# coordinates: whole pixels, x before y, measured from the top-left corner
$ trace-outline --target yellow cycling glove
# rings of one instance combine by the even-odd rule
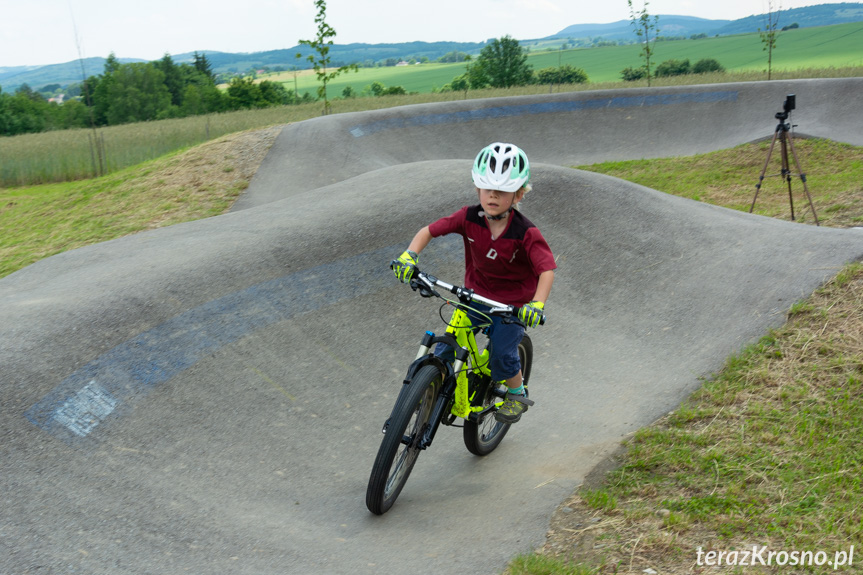
[[[397,279],[403,283],[409,283],[414,274],[417,267],[418,259],[418,254],[411,251],[406,251],[396,260],[391,265]]]
[[[518,319],[524,323],[527,327],[536,327],[540,322],[543,316],[544,303],[537,301],[532,301],[519,309],[518,315]]]

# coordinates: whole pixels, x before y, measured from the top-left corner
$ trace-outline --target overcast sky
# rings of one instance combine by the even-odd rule
[[[314,0],[78,0],[0,0],[0,67],[65,63],[83,57],[107,57],[112,51],[120,58],[160,59],[165,53],[176,54],[195,51],[252,52],[291,48],[301,39],[313,39],[316,32]],[[336,30],[335,43],[392,43],[412,41],[453,41],[476,42],[508,35],[523,41],[552,35],[573,24],[607,23],[630,19],[627,0],[327,0],[326,22]],[[650,15],[682,15],[731,20],[766,12],[769,0],[650,0],[647,8]],[[773,7],[785,9],[831,2],[812,0],[773,0]],[[643,6],[642,0],[633,0],[637,11]]]

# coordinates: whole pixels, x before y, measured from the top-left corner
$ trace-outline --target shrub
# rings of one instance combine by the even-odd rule
[[[706,58],[698,61],[692,68],[691,72],[694,74],[699,74],[715,72],[725,72],[724,68],[717,60],[710,58]]]
[[[621,78],[625,81],[634,81],[646,78],[647,74],[647,69],[643,66],[635,68],[631,67],[628,67],[621,71]]]
[[[389,86],[384,89],[381,93],[382,96],[393,95],[404,95],[408,92],[401,86]]]
[[[539,84],[579,84],[588,82],[588,74],[581,68],[576,68],[568,64],[558,67],[552,67],[539,70],[535,75],[535,81]]]
[[[656,77],[685,75],[691,72],[690,60],[673,60],[667,60],[658,65],[655,73]]]

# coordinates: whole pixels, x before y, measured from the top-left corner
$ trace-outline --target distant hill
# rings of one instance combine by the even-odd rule
[[[752,33],[765,28],[765,14],[760,14],[732,21],[726,20],[712,20],[685,16],[659,15],[658,27],[660,35],[689,37],[696,34],[706,34],[710,36]],[[837,3],[782,10],[778,13],[780,17],[779,28],[797,23],[801,27],[825,26],[859,21],[863,21],[863,3]],[[608,24],[580,24],[569,26],[548,38],[601,38],[611,40],[627,40],[633,37],[632,25],[628,19]]]
[[[448,53],[454,51],[469,53],[478,53],[485,43],[442,42],[417,42],[386,44],[367,44],[363,43],[343,44],[335,44],[329,48],[333,66],[355,63],[372,67],[375,63],[392,58],[397,60],[413,58],[417,60],[424,58],[434,61]],[[305,57],[311,53],[310,47],[302,46],[295,46],[289,49],[243,54],[235,54],[204,51],[215,73],[233,72],[238,73],[254,68],[281,66],[289,69],[293,66],[308,68],[309,64]],[[192,53],[174,56],[176,62],[192,61]],[[303,54],[301,58],[296,58],[297,53]]]
[[[352,63],[369,67],[389,59],[427,59],[434,61],[448,53],[455,51],[476,55],[486,42],[467,43],[449,42],[410,42],[393,44],[334,44],[330,51],[335,66]],[[215,73],[238,74],[266,67],[272,69],[280,67],[289,71],[294,66],[308,68],[306,57],[296,58],[296,53],[309,54],[309,47],[296,46],[288,49],[251,53],[230,53],[202,50],[198,52],[207,56]],[[687,37],[700,34],[711,36],[752,33],[765,26],[765,15],[754,15],[734,21],[705,19],[685,16],[659,15],[659,35]],[[0,67],[0,87],[8,93],[25,83],[35,89],[52,84],[69,85],[82,80],[81,61],[76,61],[39,67]],[[863,21],[863,3],[834,3],[780,11],[779,28],[796,24],[800,27],[824,26],[852,22]],[[589,39],[627,42],[635,39],[628,19],[608,24],[576,24],[565,28],[556,34],[540,39],[520,40],[523,45]],[[87,76],[103,73],[105,57],[86,58],[83,63]],[[176,63],[193,62],[193,53],[171,55]],[[124,63],[145,61],[138,59],[118,58]]]
[[[51,84],[58,84],[65,86],[82,81],[82,64],[85,76],[97,75],[103,72],[106,59],[102,57],[92,57],[60,64],[56,64],[37,67],[0,67],[0,84],[5,92],[11,92],[24,83],[35,89]],[[117,58],[122,63],[143,62],[146,60],[123,58]]]
[[[863,3],[835,3],[783,10],[779,14],[779,29],[796,23],[801,27],[813,27],[863,21]],[[764,29],[765,25],[764,15],[754,15],[733,21],[714,31],[716,35],[728,35],[757,32],[759,28]]]
[[[678,36],[689,37],[693,35],[705,33],[709,35],[714,35],[715,31],[731,23],[729,20],[712,20],[685,16],[659,15],[658,26],[661,36]],[[576,39],[585,38],[615,40],[631,40],[634,35],[630,20],[622,20],[617,22],[606,24],[576,24],[568,27],[548,38],[569,38]]]

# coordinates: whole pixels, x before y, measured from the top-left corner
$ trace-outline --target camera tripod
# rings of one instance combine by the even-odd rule
[[[788,150],[790,147],[797,170],[797,174],[801,179],[816,225],[820,225],[807,185],[806,176],[803,172],[793,144],[793,138],[787,135],[791,128],[791,124],[787,120],[790,112],[795,106],[794,96],[790,94],[784,105],[784,111],[774,114],[779,122],[774,132],[768,153],[756,187],[756,191],[749,212],[752,213],[777,140],[781,143],[782,165],[781,178],[787,182],[788,192],[791,211],[791,220],[795,221],[794,205],[791,185],[792,175],[789,164]]]

